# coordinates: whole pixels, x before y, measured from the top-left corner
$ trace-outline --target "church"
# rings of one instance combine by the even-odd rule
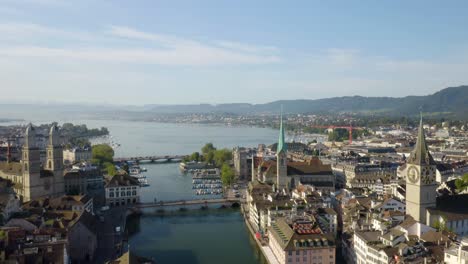
[[[313,158],[307,161],[292,161],[288,160],[288,143],[285,142],[285,134],[282,117],[281,116],[280,125],[279,137],[276,149],[276,160],[272,159],[265,159],[261,157],[254,157],[252,164],[252,180],[253,182],[257,181],[274,185],[276,189],[280,191],[284,190],[289,191],[302,184],[307,185],[313,185],[315,189],[330,192],[335,191],[335,177],[332,172],[331,165],[325,165],[317,158]]]
[[[462,236],[468,234],[468,195],[446,195],[437,197],[436,189],[438,185],[436,181],[436,163],[430,153],[427,146],[421,117],[416,145],[407,162],[406,167],[406,214],[412,216],[416,221],[429,226],[436,226],[436,223],[444,225],[446,228]]]
[[[30,123],[25,130],[24,143],[21,153],[21,161],[15,162],[9,160],[0,163],[0,178],[8,179],[13,182],[15,192],[21,197],[23,202],[25,202],[42,197],[54,197],[64,194],[64,182],[63,149],[60,142],[60,132],[57,126],[53,125],[50,129],[48,143],[46,149],[46,163],[41,165],[40,156],[40,150],[37,146],[36,141],[36,130]]]

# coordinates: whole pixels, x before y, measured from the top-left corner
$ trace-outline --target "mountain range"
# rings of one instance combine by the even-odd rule
[[[451,117],[464,119],[468,119],[468,86],[461,86],[457,87],[451,87],[443,89],[433,94],[424,96],[388,97],[375,97],[353,96],[336,97],[323,99],[310,100],[306,99],[288,100],[283,100],[262,104],[253,104],[241,103],[210,105],[210,104],[186,105],[148,105],[144,107],[151,112],[158,113],[211,113],[215,112],[222,113],[244,114],[251,113],[255,114],[268,113],[278,113],[282,105],[285,113],[326,113],[351,112],[365,114],[398,116],[419,115],[420,109],[424,112],[436,116]]]

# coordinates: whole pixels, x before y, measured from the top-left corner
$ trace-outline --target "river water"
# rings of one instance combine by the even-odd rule
[[[160,264],[182,263],[187,264],[193,263],[214,264],[222,263],[229,264],[251,264],[266,263],[247,230],[243,218],[238,210],[224,209],[211,209],[207,211],[190,211],[186,213],[174,214],[163,216],[149,213],[130,221],[131,235],[129,239],[129,245],[132,252],[142,256],[153,258]],[[121,145],[115,149],[115,157],[176,154],[188,154],[199,150],[206,142],[211,142],[218,148],[231,148],[237,146],[255,147],[260,143],[269,144],[273,143],[277,140],[278,132],[272,129],[247,127],[233,127],[217,125],[201,125],[119,121],[113,120],[60,120],[59,123],[70,122],[77,124],[85,124],[90,128],[107,127],[112,135],[111,140]],[[148,202],[156,200],[176,200],[198,198],[193,192],[190,175],[185,175],[179,171],[178,164],[173,163],[161,164],[151,164],[147,163],[140,166],[147,168],[146,174],[150,186],[142,188],[141,201]],[[51,122],[47,120],[34,120],[35,124]]]

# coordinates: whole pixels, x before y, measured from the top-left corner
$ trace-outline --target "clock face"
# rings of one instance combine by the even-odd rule
[[[419,178],[419,173],[416,167],[411,167],[408,169],[407,176],[407,177],[410,182],[414,183],[418,182]]]
[[[424,184],[431,184],[435,181],[434,177],[435,173],[435,169],[432,167],[430,168],[426,168],[422,174],[421,175],[421,179]]]

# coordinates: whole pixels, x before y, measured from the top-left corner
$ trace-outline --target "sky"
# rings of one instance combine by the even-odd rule
[[[247,1],[214,1],[142,0],[135,1],[103,0],[0,0],[0,102],[36,102],[47,103],[66,102],[138,105],[148,104],[249,103],[262,103],[285,99],[314,99],[341,96],[388,96],[427,95],[447,87],[468,84],[468,1],[408,1],[404,0],[384,1],[367,0],[353,1]]]

